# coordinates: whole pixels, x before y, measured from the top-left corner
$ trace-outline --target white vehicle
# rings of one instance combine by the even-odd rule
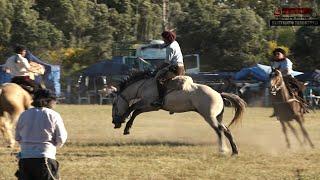
[[[154,69],[157,65],[165,60],[166,56],[166,50],[164,47],[163,49],[157,48],[147,48],[142,50],[141,47],[143,47],[149,45],[157,44],[161,44],[165,43],[161,40],[153,40],[148,44],[142,45],[136,49],[136,53],[135,56],[114,56],[112,60],[120,63],[127,64],[130,68],[139,70]],[[188,55],[184,55],[184,62],[187,75],[188,74],[198,74],[200,71],[200,59],[198,54],[192,54]]]

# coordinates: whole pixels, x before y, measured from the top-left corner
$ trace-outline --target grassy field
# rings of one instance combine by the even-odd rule
[[[271,108],[248,108],[242,123],[232,128],[235,137],[240,150],[239,156],[235,157],[219,155],[217,146],[215,133],[197,113],[189,113],[169,115],[167,112],[161,111],[143,114],[137,118],[130,135],[122,136],[123,128],[115,130],[111,122],[111,106],[59,105],[56,110],[62,114],[69,134],[68,143],[62,148],[58,150],[57,158],[61,164],[60,173],[63,179],[177,179],[312,179],[320,179],[320,111],[309,113],[306,117],[306,127],[316,147],[312,149],[307,146],[301,148],[290,132],[290,138],[292,145],[291,149],[286,148],[284,139],[279,122],[274,119],[268,117],[271,113]],[[17,167],[17,162],[11,154],[12,150],[4,148],[0,138],[0,179],[15,179],[13,175]],[[226,109],[224,122],[228,123],[233,115],[232,109]],[[17,148],[12,152],[18,152]]]

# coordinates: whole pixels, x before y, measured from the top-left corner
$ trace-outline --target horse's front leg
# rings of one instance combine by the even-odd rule
[[[130,119],[126,124],[126,126],[124,130],[124,135],[126,135],[130,134],[130,128],[131,128],[135,118],[140,114],[146,112],[155,111],[159,110],[159,109],[151,107],[147,107],[149,108],[142,109],[138,109],[134,111]]]
[[[143,101],[139,101],[131,105],[128,109],[124,114],[123,116],[125,120],[134,110],[140,109],[144,104]]]
[[[135,116],[137,116],[143,112],[142,110],[135,110],[132,114],[131,118],[130,119],[126,124],[126,126],[124,130],[124,135],[126,135],[130,134],[130,128],[131,128],[135,118],[137,117]]]

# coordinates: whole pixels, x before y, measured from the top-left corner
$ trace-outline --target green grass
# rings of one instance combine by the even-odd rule
[[[272,112],[270,108],[248,108],[241,124],[232,127],[240,152],[239,156],[235,157],[219,155],[216,143],[216,134],[197,113],[187,113],[170,115],[166,112],[162,111],[147,113],[137,117],[130,134],[126,136],[122,135],[124,129],[114,129],[111,120],[111,106],[59,105],[56,110],[63,116],[69,134],[68,143],[62,148],[58,150],[57,158],[61,165],[60,172],[62,179],[165,179],[320,179],[320,110],[307,115],[305,125],[316,147],[312,150],[309,146],[300,147],[290,131],[290,138],[293,148],[287,149],[279,122],[274,119],[268,117]],[[13,151],[2,146],[0,150],[0,179],[14,179],[13,175],[17,168],[17,163],[14,157],[9,154]],[[233,110],[228,108],[225,113],[224,124],[229,122],[233,114]],[[17,148],[12,152],[18,152]]]

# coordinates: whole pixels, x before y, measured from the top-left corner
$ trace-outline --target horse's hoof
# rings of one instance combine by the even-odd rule
[[[230,155],[232,156],[235,157],[233,156],[238,156],[239,153],[238,152],[234,152]]]
[[[128,131],[124,131],[123,135],[129,135],[131,133]]]
[[[118,124],[118,123],[114,125],[114,129],[122,128],[121,127],[121,123]]]

